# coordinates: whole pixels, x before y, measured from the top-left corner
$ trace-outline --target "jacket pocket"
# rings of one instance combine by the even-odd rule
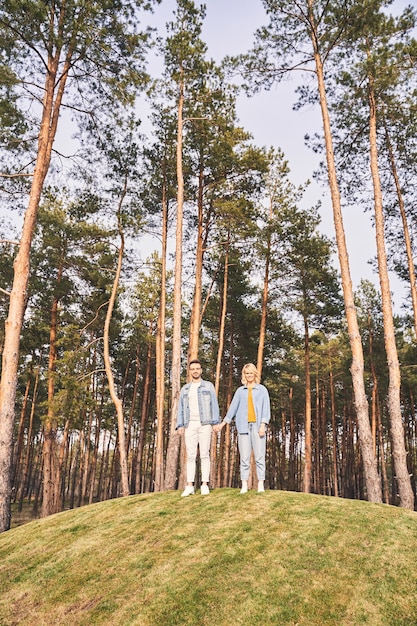
[[[210,391],[203,391],[201,397],[203,413],[203,416],[206,421],[209,421],[211,418],[211,395]]]

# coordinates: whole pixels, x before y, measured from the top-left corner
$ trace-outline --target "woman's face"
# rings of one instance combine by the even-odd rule
[[[250,369],[244,371],[244,374],[247,384],[253,384],[255,380],[256,375],[254,371]]]

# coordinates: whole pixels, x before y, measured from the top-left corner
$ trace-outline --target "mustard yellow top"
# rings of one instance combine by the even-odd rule
[[[251,423],[256,422],[256,417],[253,400],[252,393],[252,388],[248,386],[248,422]]]

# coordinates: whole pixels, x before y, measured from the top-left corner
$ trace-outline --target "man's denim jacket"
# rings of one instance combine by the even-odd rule
[[[197,390],[198,404],[199,408],[200,420],[202,425],[211,424],[218,424],[220,421],[219,408],[214,386],[211,382],[202,380]],[[192,383],[190,382],[183,386],[181,390],[180,395],[177,416],[177,429],[181,427],[187,427],[190,420],[189,395],[189,390]]]

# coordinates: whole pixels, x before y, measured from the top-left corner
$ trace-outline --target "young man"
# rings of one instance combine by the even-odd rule
[[[214,387],[212,383],[201,378],[202,370],[200,361],[196,359],[189,362],[189,370],[191,381],[182,387],[180,394],[177,417],[177,429],[185,429],[186,461],[187,484],[181,496],[185,497],[194,494],[195,490],[194,486],[196,467],[197,446],[199,446],[202,478],[201,495],[209,495],[210,461],[210,447],[212,431],[212,425],[218,424],[220,420],[218,403]]]

